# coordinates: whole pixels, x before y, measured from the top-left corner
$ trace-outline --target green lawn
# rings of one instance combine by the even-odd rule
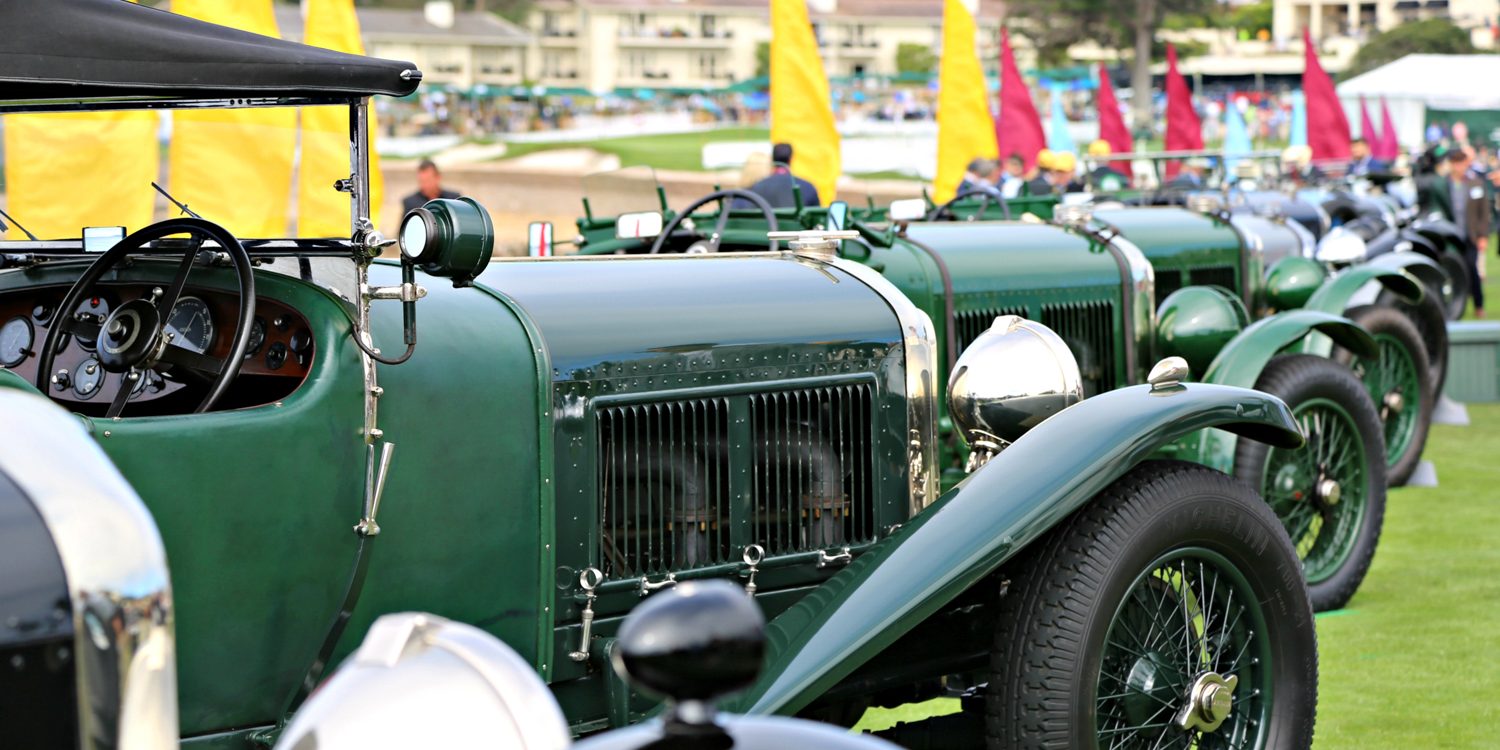
[[[1500,404],[1469,404],[1470,427],[1434,425],[1425,456],[1438,467],[1439,488],[1401,488],[1390,492],[1383,537],[1370,573],[1348,609],[1318,617],[1321,673],[1316,746],[1319,750],[1354,748],[1475,748],[1495,746],[1495,727],[1500,713],[1500,542]],[[956,700],[939,700],[893,710],[870,710],[857,728],[869,730],[958,710]],[[1488,285],[1500,295],[1499,283]]]
[[[738,127],[686,133],[632,136],[588,141],[576,141],[549,143],[509,143],[505,159],[553,149],[587,147],[603,153],[613,154],[620,158],[622,167],[647,166],[663,170],[702,171],[702,147],[711,142],[769,140],[768,128]]]

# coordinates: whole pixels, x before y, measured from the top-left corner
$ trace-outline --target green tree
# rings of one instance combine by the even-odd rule
[[[1151,97],[1143,94],[1150,90],[1150,68],[1155,32],[1168,16],[1207,15],[1214,10],[1215,0],[1010,0],[1007,4],[1008,17],[1019,21],[1014,30],[1028,37],[1037,48],[1042,65],[1061,65],[1068,61],[1067,49],[1073,44],[1093,40],[1103,46],[1133,50],[1132,87],[1137,94],[1133,99],[1136,123],[1147,123],[1151,115]]]
[[[1261,30],[1271,30],[1273,23],[1273,2],[1269,0],[1264,0],[1256,3],[1243,5],[1234,8],[1229,15],[1229,22],[1232,27],[1249,33],[1253,35]]]
[[[1412,54],[1474,54],[1476,50],[1467,31],[1459,28],[1446,19],[1431,19],[1422,21],[1402,24],[1376,36],[1359,49],[1344,77],[1351,77]]]
[[[929,46],[918,43],[903,42],[898,44],[895,56],[896,68],[898,73],[917,73],[930,74],[935,70],[937,63],[937,58]]]
[[[770,41],[761,41],[756,44],[755,53],[755,58],[756,62],[755,73],[755,77],[762,77],[769,76],[770,72]]]

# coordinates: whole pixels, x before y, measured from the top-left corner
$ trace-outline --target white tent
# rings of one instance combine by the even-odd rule
[[[1400,144],[1409,148],[1422,145],[1426,108],[1465,110],[1500,110],[1500,60],[1500,55],[1436,55],[1412,54],[1336,85],[1336,92],[1344,107],[1355,135],[1359,136],[1360,96],[1366,97],[1375,126],[1380,127],[1380,101],[1383,97],[1389,106]]]

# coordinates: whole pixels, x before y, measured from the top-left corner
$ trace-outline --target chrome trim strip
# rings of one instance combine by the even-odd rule
[[[85,750],[164,750],[178,747],[178,725],[175,647],[171,587],[165,552],[157,527],[146,507],[76,418],[39,395],[0,388],[0,467],[29,497],[53,535],[65,572],[70,594],[75,635],[79,746]]]
[[[935,327],[928,314],[914,304],[881,274],[862,264],[850,260],[836,258],[823,262],[857,279],[882,297],[893,310],[902,328],[907,392],[909,488],[910,514],[914,516],[937,499],[941,469],[938,465],[937,383],[938,369]]]

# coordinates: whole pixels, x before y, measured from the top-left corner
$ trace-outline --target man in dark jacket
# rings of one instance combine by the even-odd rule
[[[790,167],[794,152],[790,144],[779,143],[774,145],[772,152],[772,159],[774,164],[773,173],[753,185],[750,190],[760,195],[774,208],[789,208],[797,206],[797,200],[793,190],[794,184],[800,193],[801,205],[805,207],[822,205],[815,187],[811,183],[792,174]],[[736,208],[741,205],[737,201]]]
[[[443,189],[441,182],[441,174],[436,164],[428,159],[424,159],[418,164],[417,175],[418,190],[403,199],[403,213],[419,208],[431,200],[442,198],[447,199],[455,199],[459,197],[458,193]]]
[[[1437,177],[1430,182],[1425,193],[1429,208],[1455,224],[1467,241],[1463,252],[1470,278],[1471,292],[1474,302],[1475,317],[1484,317],[1484,295],[1479,269],[1479,259],[1486,252],[1491,228],[1490,206],[1486,198],[1486,191],[1482,180],[1470,174],[1472,158],[1466,150],[1456,147],[1444,156],[1447,168],[1446,179]]]

